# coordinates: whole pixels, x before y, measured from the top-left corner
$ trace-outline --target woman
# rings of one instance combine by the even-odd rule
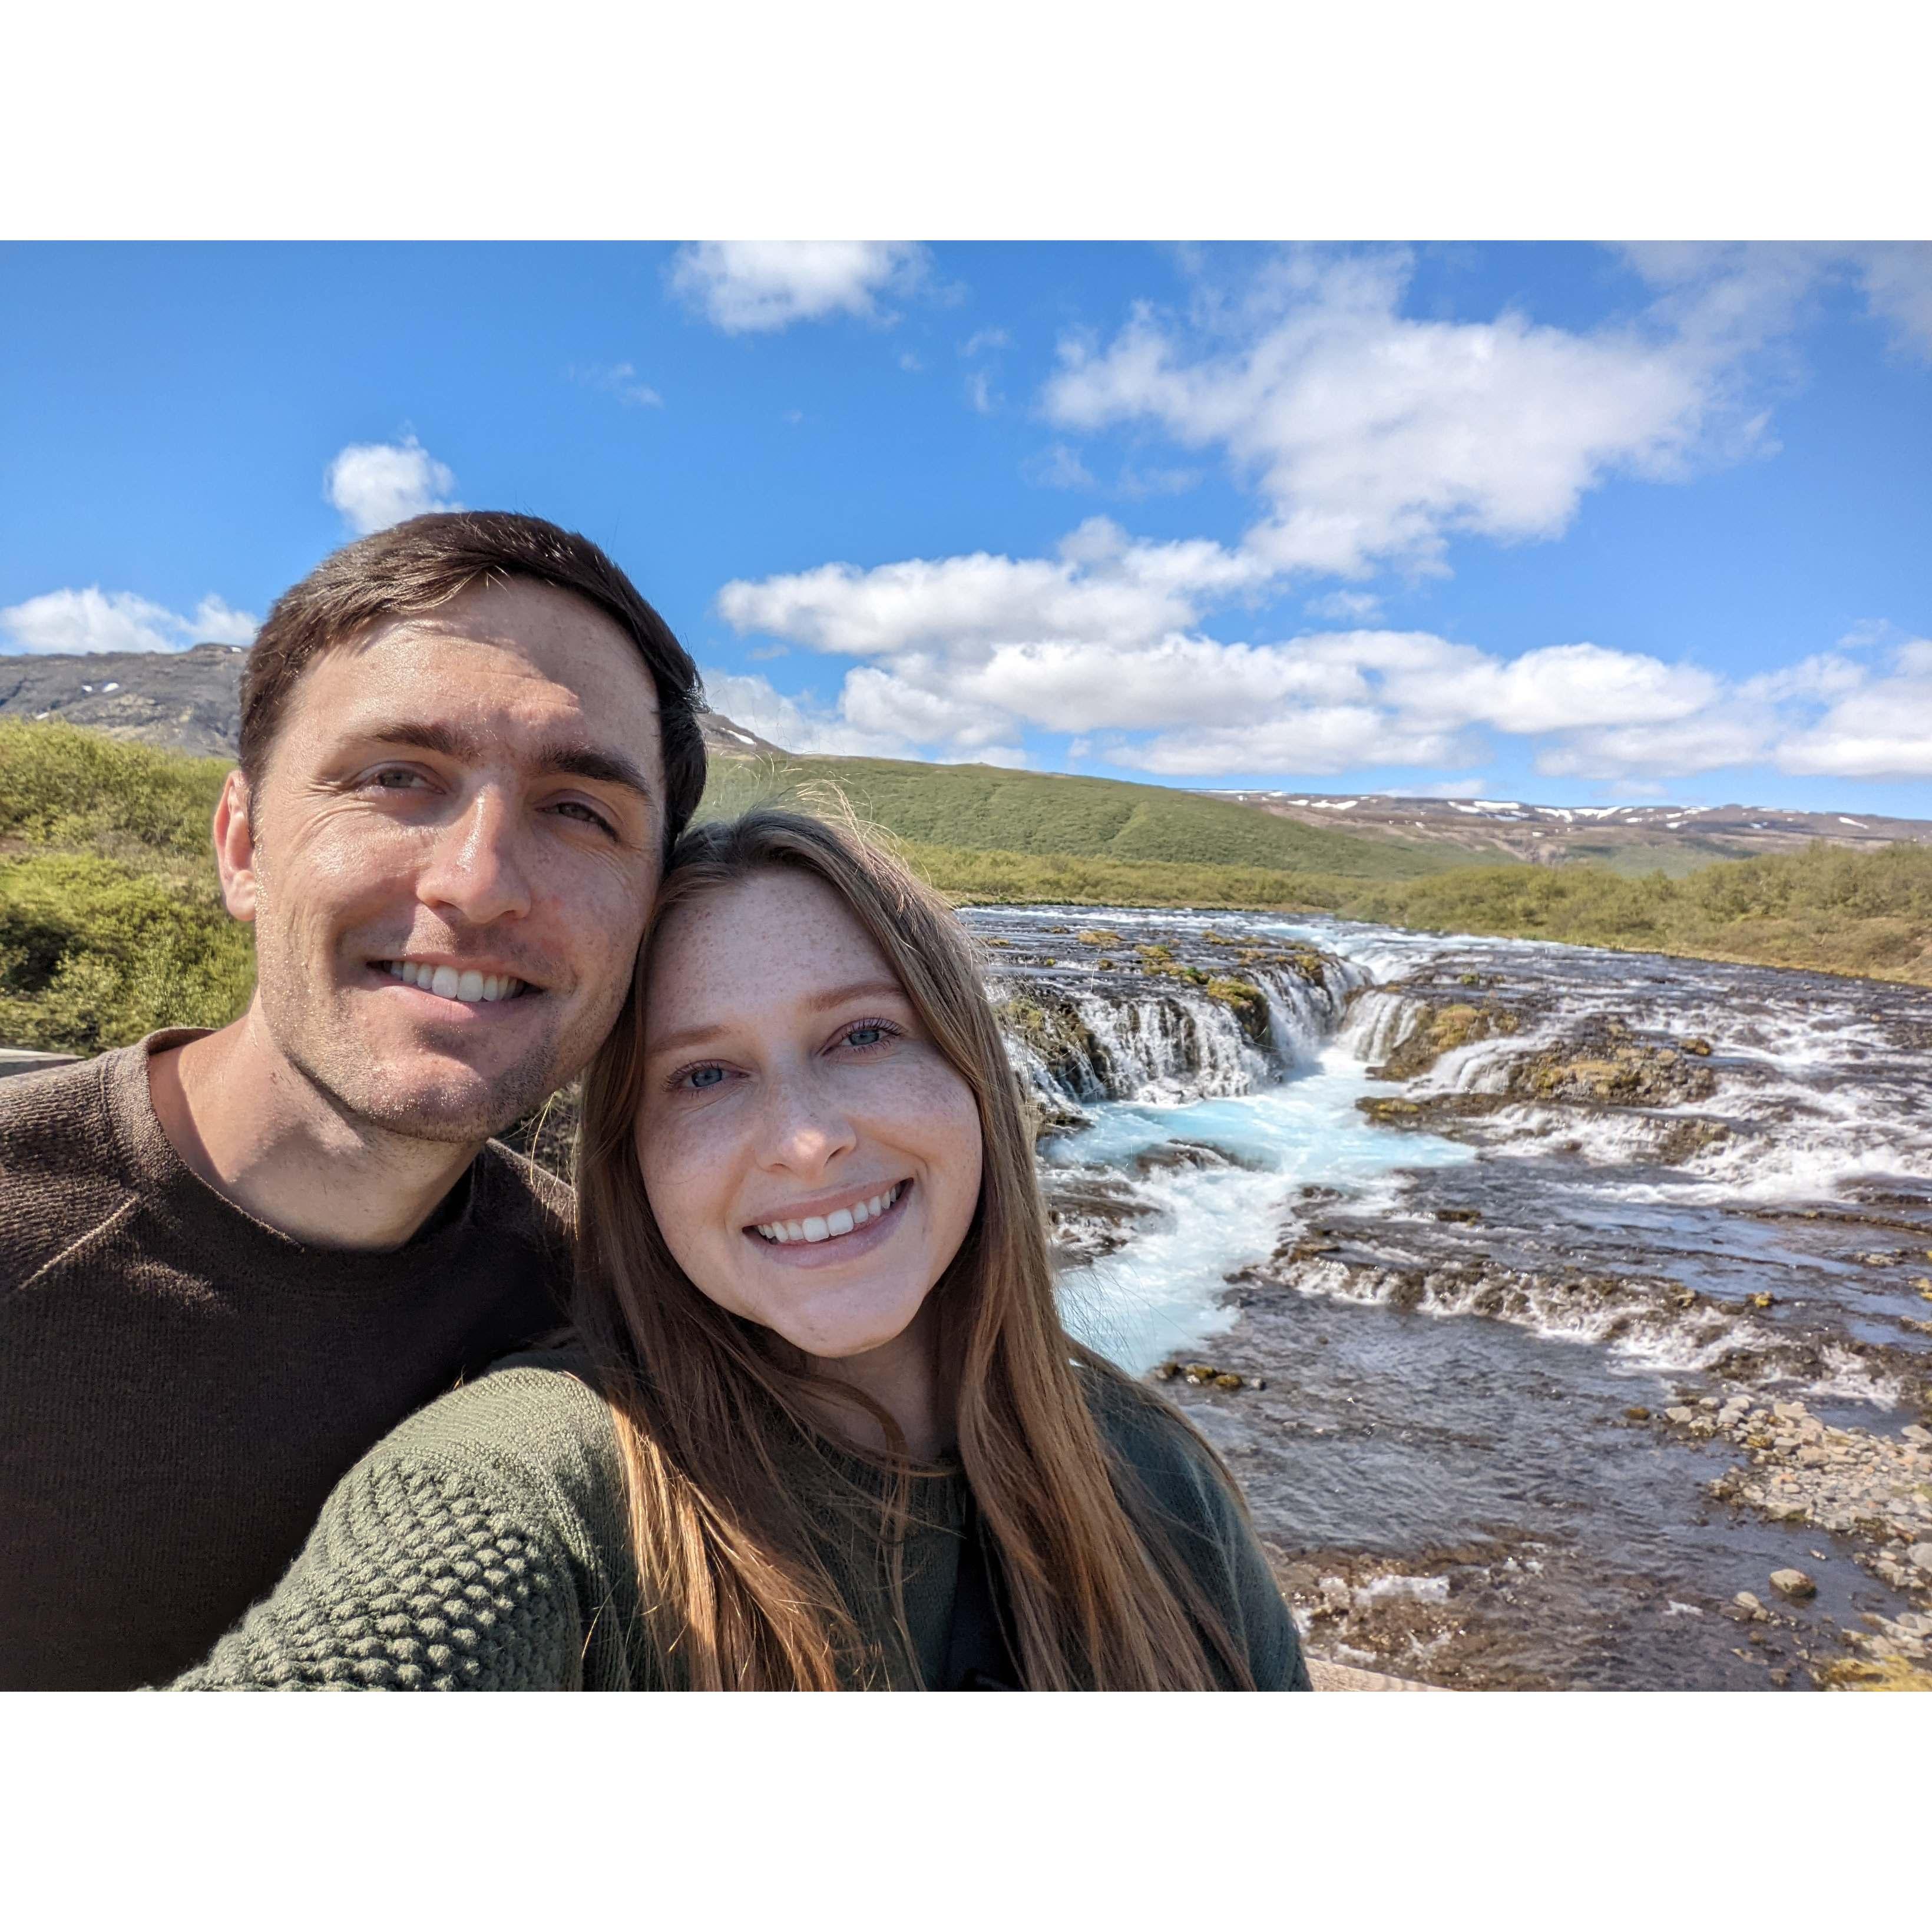
[[[179,1688],[1305,1689],[1297,1636],[1225,1468],[1176,1412],[1064,1332],[1056,1310],[1029,1135],[970,940],[944,902],[854,834],[768,809],[689,832],[674,856],[628,1006],[587,1076],[579,1146],[580,1284],[571,1346],[512,1360],[411,1418],[344,1478],[290,1572]]]

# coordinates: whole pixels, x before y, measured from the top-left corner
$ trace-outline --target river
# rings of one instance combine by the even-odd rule
[[[1084,908],[970,910],[1015,1058],[1036,1109],[1070,1325],[1136,1373],[1155,1374],[1227,1459],[1316,1653],[1457,1687],[1782,1688],[1912,1676],[1932,1641],[1932,994],[1904,986],[1514,941],[1433,937],[1337,922]]]

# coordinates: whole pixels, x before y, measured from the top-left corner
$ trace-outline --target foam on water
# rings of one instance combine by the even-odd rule
[[[1230,1273],[1267,1257],[1304,1184],[1342,1187],[1372,1201],[1378,1190],[1393,1204],[1400,1190],[1400,1170],[1469,1161],[1472,1150],[1432,1136],[1394,1137],[1370,1125],[1353,1104],[1367,1084],[1362,1064],[1343,1048],[1330,1048],[1311,1072],[1252,1095],[1164,1107],[1129,1102],[1102,1105],[1090,1128],[1058,1139],[1043,1150],[1048,1161],[1124,1168],[1141,1154],[1178,1141],[1218,1148],[1241,1166],[1156,1170],[1139,1188],[1161,1210],[1159,1222],[1118,1252],[1062,1274],[1061,1290],[1068,1324],[1080,1338],[1137,1373],[1228,1328],[1236,1315],[1220,1304]]]

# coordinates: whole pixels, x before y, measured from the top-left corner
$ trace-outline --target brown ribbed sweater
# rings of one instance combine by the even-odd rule
[[[557,1324],[568,1269],[568,1190],[492,1142],[415,1239],[389,1252],[325,1250],[297,1243],[230,1204],[181,1162],[154,1116],[148,1087],[148,1055],[197,1036],[178,1029],[81,1064],[0,1082],[0,1688],[122,1688],[166,1679],[195,1661],[282,1575],[334,1486],[364,1453],[414,1410]]]

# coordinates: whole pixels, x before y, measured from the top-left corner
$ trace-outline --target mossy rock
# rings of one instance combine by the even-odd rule
[[[1123,944],[1120,934],[1117,932],[1105,928],[1092,928],[1079,932],[1075,936],[1080,944],[1094,946],[1118,946]]]
[[[1234,1014],[1244,1035],[1258,1048],[1268,1049],[1271,1040],[1269,1006],[1265,994],[1253,983],[1232,976],[1206,978],[1203,990],[1208,998],[1228,1008]]]
[[[1430,1070],[1445,1054],[1487,1038],[1514,1034],[1520,1025],[1516,1013],[1504,1009],[1460,1003],[1432,1009],[1426,1017],[1373,1072],[1377,1078],[1407,1081]]]

